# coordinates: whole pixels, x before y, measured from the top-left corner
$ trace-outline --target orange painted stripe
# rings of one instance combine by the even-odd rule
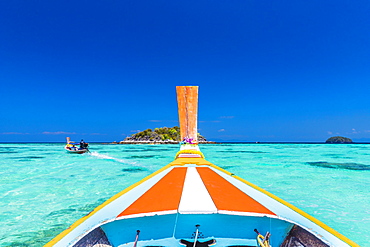
[[[132,214],[136,214],[154,212],[173,210],[177,210],[180,201],[185,178],[186,172],[187,167],[179,167],[175,168],[166,175],[145,193],[140,197],[126,209],[117,216],[118,217]]]
[[[222,210],[242,212],[246,212],[266,214],[275,215],[274,213],[252,198],[230,183],[208,167],[198,167],[197,170],[201,177],[218,210]]]

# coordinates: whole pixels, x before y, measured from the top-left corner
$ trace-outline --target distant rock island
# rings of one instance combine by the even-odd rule
[[[327,142],[325,143],[353,143],[353,142],[350,138],[339,136],[333,136],[335,137],[331,137],[325,141]]]
[[[166,127],[151,129],[147,129],[143,131],[137,133],[125,138],[123,141],[117,142],[112,142],[115,144],[175,144],[180,142],[180,128],[177,126],[170,128]],[[207,141],[205,137],[204,137],[198,133],[198,143],[215,143],[213,142]]]

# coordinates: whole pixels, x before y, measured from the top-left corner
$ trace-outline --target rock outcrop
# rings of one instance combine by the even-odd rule
[[[333,136],[335,137],[331,137],[325,141],[327,142],[325,143],[353,143],[353,142],[350,138],[339,136]]]

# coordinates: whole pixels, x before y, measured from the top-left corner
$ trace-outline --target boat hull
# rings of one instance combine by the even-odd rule
[[[70,149],[66,146],[65,149],[68,153],[75,154],[81,154],[85,153],[89,151],[88,149],[74,149],[76,150]]]
[[[210,163],[202,158],[177,158],[176,160],[148,177],[124,190],[94,210],[88,215],[81,219],[50,242],[48,246],[85,246],[94,239],[108,246],[168,246],[180,246],[180,241],[195,241],[194,236],[197,228],[201,233],[198,242],[216,241],[216,246],[257,246],[255,228],[264,235],[268,232],[272,233],[269,241],[275,246],[289,247],[298,246],[359,246],[316,219],[275,196],[240,178]],[[138,229],[140,234],[135,244],[135,237]]]

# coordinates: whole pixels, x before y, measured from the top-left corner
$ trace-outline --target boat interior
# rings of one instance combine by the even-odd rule
[[[263,235],[270,233],[269,242],[270,246],[275,247],[307,247],[311,246],[322,247],[329,247],[324,242],[306,230],[290,222],[276,218],[266,217],[217,214],[178,214],[173,214],[149,216],[134,218],[126,218],[118,219],[104,224],[91,231],[74,245],[76,247],[107,247],[111,246],[118,247],[130,246],[145,247],[186,246],[198,247],[205,246],[250,247],[256,247],[260,246],[258,243],[256,229]]]

